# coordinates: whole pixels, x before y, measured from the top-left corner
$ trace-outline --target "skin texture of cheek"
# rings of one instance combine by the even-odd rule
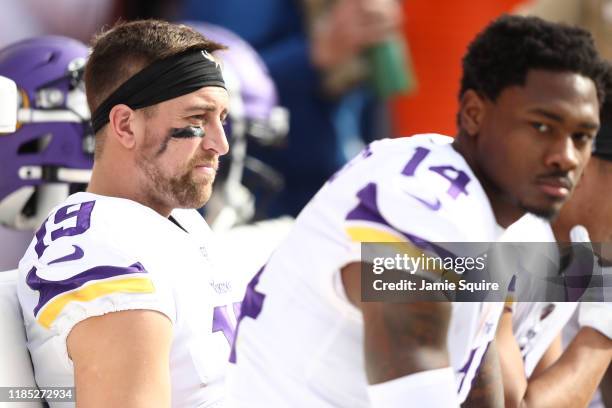
[[[171,135],[167,135],[161,143],[159,148],[155,155],[155,157],[160,157],[167,149],[169,143],[172,138],[172,136]]]
[[[514,196],[517,192],[516,190],[525,184],[525,180],[523,180],[522,175],[523,168],[517,165],[513,152],[513,146],[506,144],[507,140],[503,140],[501,135],[497,140],[487,140],[484,144],[480,154],[481,166],[489,181],[490,188],[502,197],[506,196],[508,200],[510,196]],[[511,135],[503,135],[504,138],[509,138]],[[491,137],[491,134],[486,137]]]
[[[554,170],[545,168],[542,156],[542,145],[534,142],[530,134],[518,124],[502,115],[495,115],[493,120],[484,124],[480,137],[484,138],[480,141],[479,161],[486,187],[492,200],[499,205],[509,209],[514,206],[516,213],[527,211],[545,218],[555,217],[562,203],[552,201],[541,193],[535,183],[538,176],[548,175]]]

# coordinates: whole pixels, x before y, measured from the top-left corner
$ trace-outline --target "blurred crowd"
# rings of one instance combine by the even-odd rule
[[[75,38],[87,44],[95,33],[121,19],[158,18],[174,21],[203,21],[229,29],[248,42],[259,54],[277,87],[279,103],[289,111],[289,133],[282,144],[273,148],[265,144],[249,144],[249,156],[268,166],[280,176],[280,182],[271,187],[258,189],[255,181],[250,183],[258,202],[256,218],[267,218],[286,214],[295,216],[326,179],[371,140],[387,137],[407,136],[424,131],[455,135],[455,124],[452,118],[456,110],[461,56],[470,38],[495,16],[510,12],[537,15],[552,20],[581,25],[591,31],[603,55],[612,59],[612,0],[476,0],[468,2],[417,0],[274,0],[209,2],[197,0],[59,0],[51,2],[40,0],[8,0],[3,3],[3,14],[0,26],[0,47],[35,35],[56,34]]]

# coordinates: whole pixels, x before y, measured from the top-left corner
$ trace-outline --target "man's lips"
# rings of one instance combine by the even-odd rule
[[[205,173],[211,174],[215,174],[218,168],[218,162],[202,162],[204,163],[195,164],[194,166],[194,170]]]
[[[555,198],[564,199],[568,197],[573,188],[573,184],[569,178],[564,176],[545,176],[537,178],[536,184],[540,190],[547,195]]]

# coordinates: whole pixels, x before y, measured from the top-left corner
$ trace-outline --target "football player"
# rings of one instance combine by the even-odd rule
[[[547,302],[540,298],[535,303],[523,298],[506,309],[502,316],[496,339],[500,352],[501,366],[504,378],[505,400],[506,407],[523,406],[545,406],[566,407],[585,406],[591,398],[608,366],[612,355],[612,304],[594,304],[590,302]],[[601,128],[594,142],[592,156],[574,193],[561,210],[557,219],[551,224],[546,220],[527,215],[509,228],[504,235],[504,239],[510,241],[525,239],[531,242],[582,242],[590,239],[598,243],[610,242],[612,238],[612,223],[607,222],[612,214],[608,196],[601,193],[603,187],[612,184],[611,143],[612,103],[609,98],[602,107],[600,116]],[[577,307],[579,329],[564,353],[561,344],[561,330],[572,316]],[[545,260],[555,271],[569,267],[562,267],[559,252],[554,244],[552,254]],[[523,264],[529,264],[530,268],[547,267],[524,261],[525,256],[521,256]],[[605,266],[605,254],[600,253],[597,258]],[[604,297],[599,300],[612,300],[609,293],[603,292]],[[602,265],[597,265],[596,270],[601,269]],[[516,285],[521,286],[520,277]],[[527,272],[538,273],[533,270]]]
[[[612,223],[610,219],[612,212],[609,196],[605,194],[608,186],[612,186],[612,101],[608,98],[601,112],[601,128],[595,141],[592,156],[586,168],[583,177],[574,194],[562,210],[558,219],[553,226],[558,241],[565,242],[570,238],[568,232],[573,225],[581,224],[587,229],[591,240],[595,243],[594,247],[596,251],[598,262],[598,270],[601,274],[603,290],[603,300],[609,306],[605,308],[595,305],[581,305],[564,330],[563,335],[569,337],[569,341],[564,346],[572,347],[580,337],[583,330],[578,329],[586,323],[593,327],[597,328],[600,333],[606,334],[608,338],[612,338],[612,269],[609,264],[612,259],[608,245],[612,240]],[[592,401],[590,407],[602,406],[612,407],[612,368],[608,357],[608,368],[600,384],[601,396],[598,391],[593,399],[602,401]],[[593,366],[605,368],[605,359],[603,358]],[[608,351],[612,348],[612,344],[608,341]],[[586,307],[593,310],[582,310]],[[594,377],[596,383],[598,377]]]
[[[345,407],[453,407],[465,401],[477,371],[493,374],[488,388],[476,380],[477,391],[468,402],[483,407],[486,401],[503,403],[493,338],[502,307],[501,303],[361,302],[361,242],[400,242],[418,255],[428,251],[441,256],[449,251],[442,242],[494,242],[506,227],[528,212],[553,218],[571,193],[589,156],[593,139],[599,127],[599,105],[603,98],[603,68],[589,34],[580,29],[549,23],[539,19],[504,16],[492,23],[472,42],[464,59],[457,136],[452,144],[449,137],[431,134],[374,142],[335,176],[319,192],[300,214],[292,231],[248,286],[231,360],[234,364],[228,380],[230,401],[238,406]]]
[[[94,165],[88,190],[71,195],[49,212],[19,264],[18,294],[24,316],[30,350],[39,387],[76,386],[77,405],[97,407],[214,406],[224,398],[224,375],[235,323],[235,310],[242,294],[235,292],[231,280],[217,269],[210,257],[211,231],[195,209],[208,202],[220,157],[229,151],[223,125],[228,112],[228,95],[218,62],[210,53],[223,48],[187,26],[149,20],[119,24],[96,37],[85,68],[84,80],[95,138]]]

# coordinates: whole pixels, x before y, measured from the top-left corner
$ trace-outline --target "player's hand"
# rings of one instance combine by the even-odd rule
[[[402,10],[397,0],[338,0],[334,4],[328,14],[316,24],[311,40],[311,57],[315,66],[322,69],[327,69],[339,65],[360,53],[365,49],[381,42],[388,38],[397,31],[402,19]]]

